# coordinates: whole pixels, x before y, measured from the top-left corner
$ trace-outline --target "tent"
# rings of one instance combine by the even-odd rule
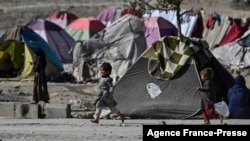
[[[88,39],[98,32],[104,29],[105,27],[105,25],[100,21],[94,17],[87,17],[85,18],[78,18],[78,19],[74,21],[65,28],[65,31],[75,39],[75,41],[82,40],[86,40]]]
[[[214,12],[208,15],[207,16],[206,22],[206,26],[205,26],[203,34],[202,33],[203,39],[204,39],[209,43],[209,47],[211,51],[215,46],[217,46],[219,44],[226,34],[230,28],[231,20],[230,22],[229,17],[223,16],[218,14]]]
[[[50,15],[49,16],[46,20],[48,20],[56,24],[62,28],[64,29],[66,27],[72,22],[77,19],[78,19],[78,16],[77,16],[73,13],[66,11],[57,11],[55,12],[54,12]]]
[[[182,16],[181,19],[182,19],[181,26],[181,31],[184,36],[189,37],[198,37],[198,38],[202,37],[203,28],[203,20],[198,20],[203,18],[202,17],[200,14],[189,10],[190,11],[184,10],[182,10],[180,11]],[[152,16],[157,17],[161,17],[169,21],[174,25],[177,27],[178,27],[177,22],[176,10],[160,11],[162,10],[152,10],[152,11],[147,13],[143,15],[143,17],[147,17]],[[196,29],[198,28],[199,30]],[[195,33],[196,32],[198,33]]]
[[[204,40],[196,38],[179,38],[171,36],[165,36],[157,41],[141,55],[135,63],[116,84],[114,90],[114,98],[118,103],[117,108],[124,114],[133,118],[171,118],[175,119],[192,118],[200,118],[199,116],[195,116],[200,112],[200,94],[194,89],[198,86],[201,86],[199,75],[200,70],[205,67],[209,67],[213,68],[215,74],[214,81],[218,87],[217,100],[220,101],[222,97],[226,100],[228,88],[232,86],[234,80],[232,75],[215,59],[209,51],[207,42]]]
[[[24,61],[32,61],[32,57],[31,59],[28,57],[31,57],[31,54],[27,54],[29,53],[29,51],[26,47],[22,42],[14,41],[1,41],[0,43],[0,47],[1,61],[0,66],[1,73],[0,77],[12,77],[17,76],[13,74],[16,73],[20,73],[23,68],[24,64]],[[18,77],[24,78],[26,76],[22,74]],[[26,51],[26,54],[24,55],[23,55],[25,51]],[[25,72],[24,70],[23,72]],[[26,57],[28,58],[25,58]]]
[[[231,67],[237,67],[243,69],[249,68],[250,66],[250,54],[249,50],[250,44],[250,30],[249,30],[245,32],[245,34],[240,38],[239,38],[232,42],[219,47],[215,48],[212,50],[211,51],[216,58],[226,67],[230,68]]]
[[[116,80],[121,77],[127,71],[129,67],[133,65],[142,52],[146,50],[146,40],[144,35],[145,27],[144,23],[140,19],[133,15],[127,14],[119,19],[103,30],[98,33],[88,40],[84,41],[78,42],[74,48],[73,55],[73,61],[74,75],[78,81],[84,81],[88,79],[99,77],[98,74],[98,69],[99,65],[105,61],[110,62],[113,68],[111,76]]]
[[[97,19],[101,21],[104,25],[108,26],[109,25],[116,20],[121,17],[122,16],[120,16],[123,9],[124,8],[114,7],[116,6],[111,6],[105,9],[101,12],[98,14]]]
[[[140,11],[133,8],[126,8],[122,11],[121,16],[127,15],[125,14],[129,14],[139,17],[137,18],[142,18],[142,13]]]
[[[31,50],[35,48],[41,48],[45,53],[46,54],[47,62],[50,65],[47,65],[45,72],[47,76],[48,77],[49,77],[64,70],[62,64],[56,54],[50,46],[36,33],[31,29],[25,26],[18,26],[9,29],[5,31],[5,33],[0,37],[0,41],[18,41],[22,42],[28,46]]]
[[[241,23],[244,21],[241,19],[234,19],[236,20],[232,21],[229,31],[227,33],[223,38],[219,44],[219,46],[222,46],[235,40],[238,38],[239,38],[249,29],[249,25],[250,25],[249,21],[248,21],[244,23]]]
[[[147,46],[149,47],[151,46],[153,42],[157,41],[159,39],[164,36],[176,36],[178,35],[177,30],[177,28],[170,22],[161,17],[144,17],[143,20],[146,27],[145,34],[145,35],[147,39]]]
[[[30,28],[43,38],[53,49],[56,54],[62,63],[72,63],[73,59],[72,55],[71,48],[73,48],[76,42],[66,31],[57,25],[52,22],[45,20],[40,19],[36,19],[29,22],[26,26]]]
[[[32,69],[32,65],[29,63],[34,61],[34,54],[32,50],[28,47],[28,45],[23,42],[17,41],[0,41],[0,52],[6,52],[9,54],[10,54],[11,61],[13,65],[13,69],[11,73],[17,73],[17,75],[12,77],[10,76],[2,77],[4,76],[3,71],[0,80],[17,80],[15,81],[22,80],[33,80],[34,75]]]
[[[1,71],[1,76],[0,80],[19,81],[29,80],[33,80],[34,78],[33,69],[32,71],[33,66],[29,63],[32,62],[33,62],[35,58],[34,54],[32,50],[26,43],[18,41],[10,40],[6,41],[0,41],[0,52],[4,52],[9,54],[11,59],[11,63],[13,64],[13,70],[11,70],[11,73],[13,74],[7,73],[13,76],[8,76],[3,73],[7,72],[8,71],[2,72]],[[46,69],[51,71],[50,73],[56,73],[52,71],[54,70],[55,70],[54,65],[48,60],[47,59],[48,64]],[[48,70],[47,73],[48,75]]]
[[[98,14],[97,19],[101,21],[104,25],[108,26],[112,23],[114,22],[121,17],[127,14],[133,15],[139,17],[137,18],[141,18],[142,17],[142,13],[139,11],[132,8],[126,7],[127,6],[121,7],[111,6],[109,7],[108,7],[102,11]]]

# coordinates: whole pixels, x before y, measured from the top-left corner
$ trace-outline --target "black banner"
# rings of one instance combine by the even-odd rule
[[[156,140],[163,140],[168,138],[169,137],[249,137],[250,131],[250,125],[143,125],[143,140],[151,140],[149,141]]]

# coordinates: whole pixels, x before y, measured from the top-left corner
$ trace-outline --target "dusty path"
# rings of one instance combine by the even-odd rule
[[[120,126],[120,120],[101,120],[99,125],[91,123],[88,119],[77,119],[72,119],[0,119],[0,140],[5,141],[68,141],[142,141],[143,137],[143,125],[163,125],[163,122],[169,125],[200,125],[204,122],[201,120],[149,120],[142,119],[132,120],[125,120],[124,126]],[[228,119],[223,122],[229,125],[250,125],[250,120],[242,120],[237,119],[233,120],[232,119]],[[219,125],[219,120],[211,120],[211,125]]]
[[[65,104],[70,103],[71,100],[75,100],[80,99],[83,103],[95,101],[93,100],[97,97],[94,96],[97,95],[98,91],[97,87],[97,83],[89,84],[84,84],[64,83],[48,83],[48,89],[51,101],[49,102],[54,103],[60,103]],[[32,100],[33,86],[33,82],[31,81],[17,82],[19,81],[0,81],[0,88],[3,92],[0,92],[0,102],[31,102]]]
[[[100,125],[94,124],[88,120],[78,119],[33,119],[35,120],[27,119],[19,119],[15,120],[7,119],[2,119],[0,122],[0,138],[3,141],[46,141],[84,141],[82,140],[91,141],[96,141],[100,140],[105,141],[137,141],[142,140],[142,124],[135,121],[127,124],[123,127],[120,126],[120,120],[102,120]]]

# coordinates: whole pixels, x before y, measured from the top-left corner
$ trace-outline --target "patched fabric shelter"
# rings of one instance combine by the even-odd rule
[[[219,90],[217,94],[217,101],[221,101],[222,96],[226,101],[227,95],[227,91],[232,85],[234,80],[232,75],[218,62],[208,50],[209,47],[206,41],[197,38],[181,38],[170,36],[162,37],[157,41],[141,55],[135,63],[116,84],[114,90],[114,98],[118,103],[117,108],[124,114],[133,118],[151,118],[155,119],[162,118],[167,119],[202,118],[196,114],[199,114],[201,99],[199,93],[194,89],[198,86],[202,86],[199,75],[200,70],[206,67],[211,67],[214,71],[214,80]]]
[[[246,69],[250,67],[250,30],[249,30],[240,38],[239,38],[232,42],[218,47],[211,50],[211,51],[213,54],[225,67],[230,68],[235,68]]]
[[[89,79],[97,78],[99,77],[98,73],[99,71],[98,67],[105,61],[110,62],[113,68],[112,71],[112,76],[115,82],[124,75],[128,68],[132,66],[137,59],[147,48],[146,43],[146,39],[144,35],[145,27],[144,23],[140,19],[133,15],[127,14],[119,19],[103,30],[99,32],[91,38],[89,40],[83,41],[78,42],[74,48],[74,59],[73,63],[74,75],[77,79],[77,81],[85,81]]]
[[[203,27],[203,20],[201,15],[200,14],[193,11],[187,10],[182,10],[180,11],[181,15],[181,31],[184,36],[189,37],[195,37],[200,38],[202,37]],[[169,21],[174,25],[175,25],[177,29],[178,26],[177,21],[176,10],[160,11],[162,10],[153,10],[143,15],[143,17],[153,16],[154,17],[161,17]]]

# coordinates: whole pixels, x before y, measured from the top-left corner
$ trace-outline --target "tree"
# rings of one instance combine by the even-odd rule
[[[130,0],[130,6],[134,9],[136,9],[142,12],[143,13],[147,13],[151,12],[151,11],[156,9],[164,11],[172,10],[176,10],[177,22],[178,28],[177,26],[178,32],[178,36],[183,36],[183,35],[181,31],[181,16],[185,13],[180,14],[180,7],[183,1],[183,0],[150,0]]]

